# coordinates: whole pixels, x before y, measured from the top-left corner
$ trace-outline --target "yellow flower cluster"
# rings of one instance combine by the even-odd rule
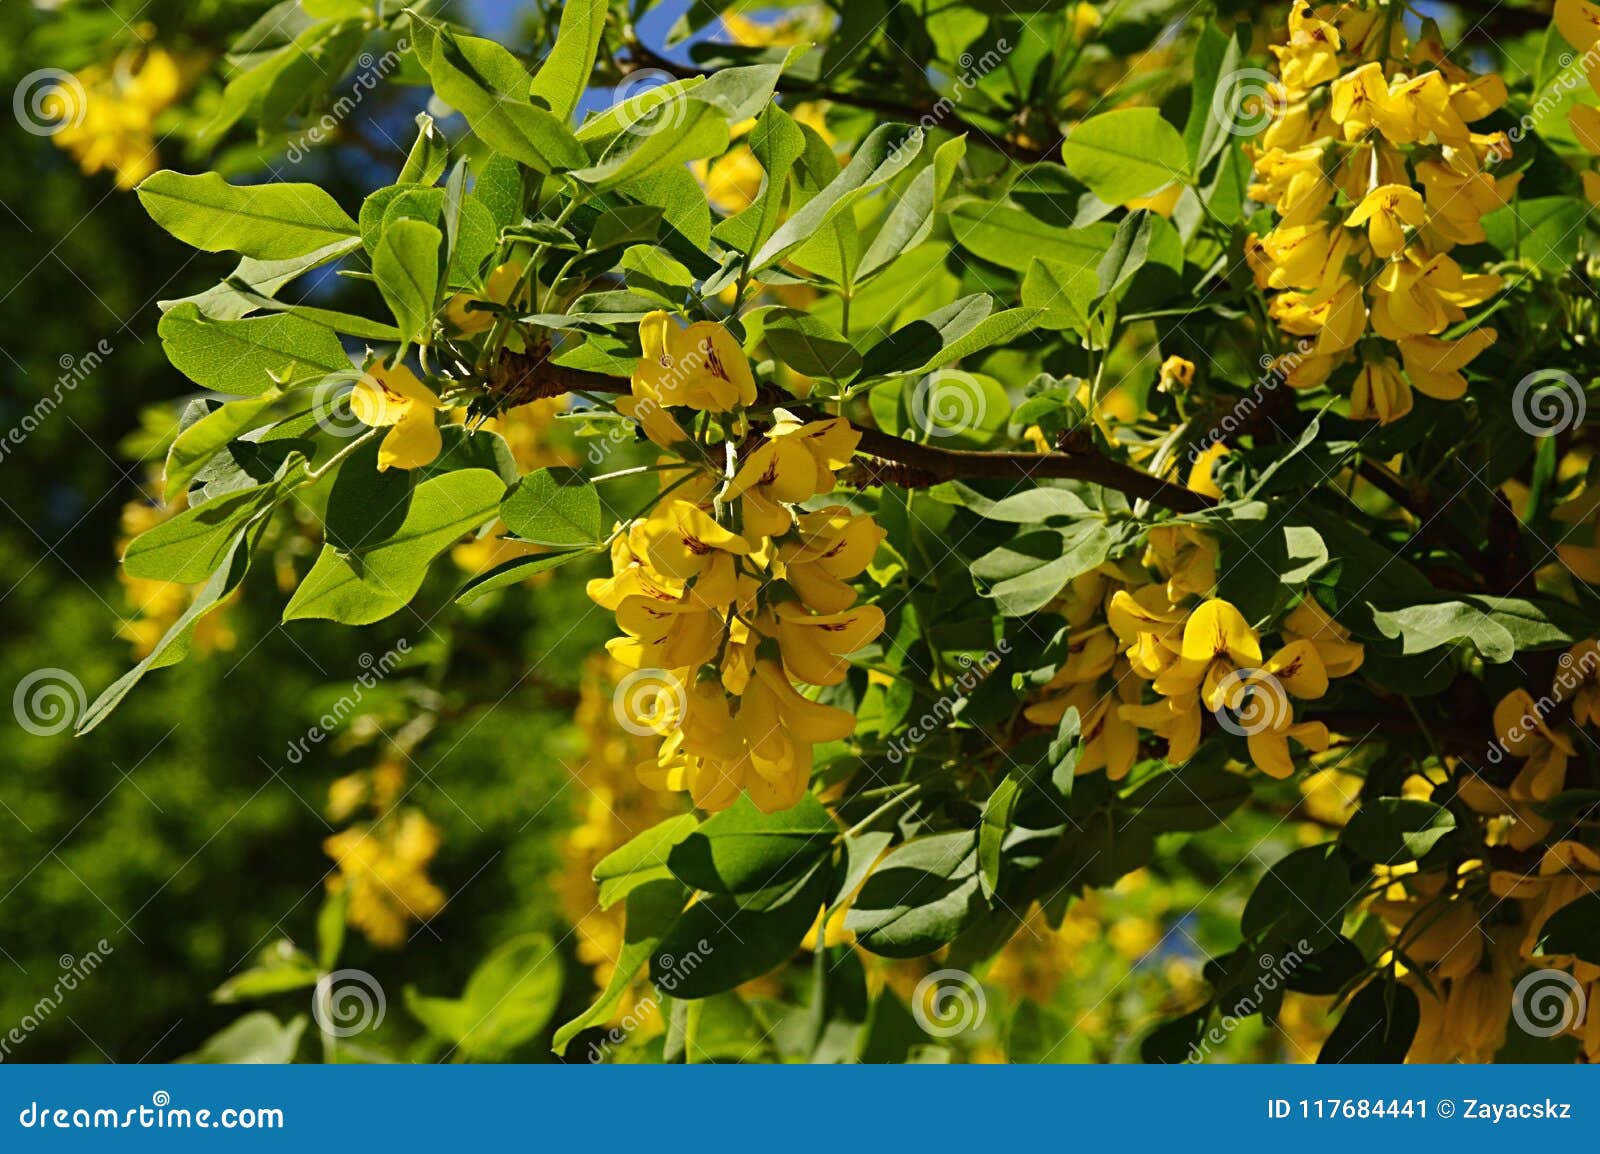
[[[1600,6],[1585,0],[1557,0],[1554,11],[1554,25],[1560,34],[1574,50],[1582,54],[1580,62],[1592,87],[1600,93],[1600,52],[1593,51],[1600,42]],[[1593,105],[1580,103],[1572,106],[1569,113],[1569,123],[1577,140],[1591,154],[1600,155],[1600,109]],[[1581,174],[1586,197],[1593,204],[1600,205],[1600,173],[1586,169]]]
[[[795,507],[835,489],[835,470],[849,461],[860,436],[843,418],[802,423],[781,417],[761,436],[738,437],[757,386],[739,344],[716,322],[698,322],[682,329],[663,311],[641,322],[642,356],[619,410],[635,418],[653,442],[672,451],[661,499],[649,516],[618,527],[612,550],[613,576],[591,582],[588,595],[615,615],[623,633],[607,649],[634,673],[619,686],[619,701],[630,723],[665,737],[655,758],[640,767],[641,779],[655,789],[688,790],[696,805],[711,811],[728,807],[743,790],[768,813],[794,805],[808,785],[814,744],[850,736],[855,716],[805,697],[794,683],[828,686],[844,681],[849,657],[883,631],[884,615],[875,605],[858,605],[850,581],[867,567],[884,535],[871,517],[835,504],[810,510]],[[701,414],[693,437],[679,425],[674,409]],[[719,444],[708,439],[713,426],[723,436]]]
[[[70,152],[85,175],[111,170],[118,188],[131,189],[159,167],[155,130],[156,118],[179,98],[185,83],[184,70],[175,56],[160,47],[148,48],[136,62],[136,53],[125,54],[110,66],[88,67],[55,90],[44,109],[61,127],[53,136],[54,144]]]
[[[1290,740],[1310,750],[1326,750],[1330,735],[1322,722],[1296,722],[1290,697],[1310,701],[1325,695],[1330,679],[1355,673],[1363,661],[1363,647],[1308,597],[1274,627],[1282,642],[1272,656],[1264,659],[1261,637],[1232,603],[1214,596],[1218,549],[1208,533],[1187,524],[1167,524],[1152,528],[1142,566],[1127,559],[1106,564],[1075,580],[1056,604],[1070,626],[1068,656],[1046,688],[1044,697],[1026,708],[1024,716],[1039,725],[1057,725],[1069,708],[1077,708],[1084,742],[1077,773],[1104,769],[1111,780],[1121,780],[1139,757],[1142,730],[1167,741],[1166,760],[1176,766],[1192,757],[1200,742],[1205,714],[1228,711],[1230,729],[1245,736],[1255,767],[1279,779],[1293,774]]]
[[[404,790],[405,771],[397,761],[388,758],[370,771],[341,778],[330,787],[329,817],[344,820],[367,802],[377,816],[373,823],[357,823],[325,839],[323,849],[337,865],[338,875],[329,881],[330,892],[348,891],[347,920],[377,946],[394,948],[404,944],[410,922],[427,920],[444,907],[445,895],[428,877],[427,868],[440,846],[440,834],[419,809],[395,807]]]
[[[1537,701],[1526,689],[1510,691],[1496,706],[1493,720],[1499,748],[1490,754],[1495,763],[1507,756],[1521,763],[1513,779],[1503,788],[1491,785],[1476,773],[1463,778],[1459,795],[1477,813],[1497,820],[1490,828],[1490,844],[1506,844],[1523,851],[1543,842],[1554,824],[1539,812],[1539,807],[1565,788],[1569,760],[1578,755],[1575,727],[1591,727],[1600,733],[1600,643],[1588,639],[1572,647],[1562,656],[1549,693]],[[1557,706],[1570,708],[1570,722],[1558,722],[1553,716]]]
[[[1398,6],[1313,5],[1297,0],[1290,12],[1287,43],[1272,48],[1280,65],[1273,120],[1254,149],[1253,199],[1276,207],[1277,227],[1246,245],[1257,286],[1272,293],[1268,313],[1285,334],[1301,338],[1299,350],[1280,358],[1278,369],[1292,388],[1323,386],[1342,365],[1357,366],[1350,387],[1351,418],[1393,422],[1411,411],[1413,389],[1440,400],[1458,400],[1467,389],[1462,370],[1497,338],[1492,328],[1478,328],[1448,339],[1445,335],[1502,287],[1499,276],[1466,272],[1449,254],[1453,247],[1485,240],[1481,217],[1505,204],[1517,177],[1495,178],[1488,167],[1510,152],[1505,133],[1474,133],[1470,126],[1504,104],[1507,88],[1496,74],[1476,75],[1452,63],[1432,32],[1409,44]]]
[[[1574,988],[1565,992],[1575,1000],[1600,994],[1600,967],[1570,956],[1540,954],[1538,944],[1550,915],[1600,886],[1600,854],[1576,842],[1564,841],[1548,847],[1532,872],[1486,868],[1482,861],[1466,861],[1452,872],[1418,872],[1415,864],[1388,870],[1391,880],[1370,908],[1388,925],[1392,953],[1379,961],[1396,963],[1396,971],[1419,999],[1420,1023],[1407,1057],[1411,1062],[1490,1061],[1505,1042],[1518,976],[1530,967],[1570,973]],[[1587,1062],[1600,1061],[1600,1023],[1579,1013],[1563,1020],[1564,1031],[1578,1038]]]

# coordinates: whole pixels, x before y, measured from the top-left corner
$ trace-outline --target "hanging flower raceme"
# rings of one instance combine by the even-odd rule
[[[1504,133],[1475,133],[1470,126],[1500,108],[1508,94],[1497,75],[1476,75],[1452,63],[1432,30],[1410,44],[1401,21],[1387,8],[1295,2],[1291,8],[1286,43],[1272,48],[1279,64],[1273,122],[1254,149],[1254,198],[1276,208],[1277,227],[1245,246],[1259,287],[1272,293],[1268,313],[1284,333],[1301,339],[1297,350],[1280,358],[1279,368],[1290,387],[1311,389],[1328,383],[1349,391],[1351,417],[1390,423],[1412,411],[1414,391],[1439,400],[1459,400],[1467,386],[1463,370],[1497,337],[1493,329],[1479,328],[1447,338],[1502,287],[1499,276],[1466,272],[1448,254],[1453,247],[1484,240],[1480,218],[1506,203],[1517,177],[1495,178],[1488,169],[1510,149]]]
[[[1067,656],[1039,698],[1024,710],[1025,719],[1046,727],[1058,724],[1070,708],[1078,711],[1083,742],[1078,774],[1104,769],[1112,780],[1121,780],[1139,758],[1143,732],[1165,741],[1165,761],[1178,766],[1194,756],[1211,716],[1226,731],[1245,737],[1250,761],[1262,772],[1284,779],[1295,771],[1294,749],[1325,751],[1331,738],[1323,722],[1296,720],[1293,700],[1317,700],[1326,694],[1331,679],[1352,674],[1361,666],[1364,649],[1308,596],[1270,629],[1255,629],[1236,606],[1215,595],[1218,549],[1210,534],[1198,526],[1174,521],[1150,529],[1142,564],[1129,558],[1107,563],[1072,582],[1054,604],[1071,628]],[[1261,640],[1274,632],[1282,642],[1268,654]]]
[[[728,807],[743,792],[768,813],[794,805],[809,786],[815,745],[850,737],[855,716],[803,694],[796,685],[834,686],[846,680],[850,655],[871,643],[884,629],[884,612],[873,604],[859,605],[851,581],[867,569],[885,532],[868,516],[836,504],[809,510],[802,505],[834,490],[836,470],[849,462],[860,436],[843,418],[801,422],[778,412],[772,426],[752,436],[747,409],[758,397],[754,375],[737,341],[718,323],[704,321],[681,327],[663,311],[640,323],[642,355],[618,408],[683,467],[663,470],[663,496],[648,515],[619,528],[612,544],[612,577],[590,582],[590,598],[614,613],[623,635],[607,645],[612,656],[631,671],[619,684],[618,711],[631,731],[664,737],[654,757],[639,766],[639,778],[654,789],[688,791],[696,805],[712,811]]]

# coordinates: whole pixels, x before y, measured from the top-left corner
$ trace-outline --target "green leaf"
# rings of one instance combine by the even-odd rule
[[[233,492],[188,509],[155,525],[130,543],[123,558],[124,571],[136,578],[191,584],[202,582],[221,565],[233,548],[235,538],[249,522],[276,503],[286,490],[282,484],[275,482]]]
[[[1214,157],[1227,145],[1234,129],[1260,107],[1240,103],[1253,96],[1256,101],[1264,100],[1264,94],[1250,89],[1251,73],[1239,70],[1241,50],[1238,38],[1222,31],[1214,21],[1209,20],[1196,38],[1189,112],[1184,131],[1184,140],[1194,172],[1202,172]]]
[[[1008,342],[1023,332],[1033,328],[1039,316],[1039,310],[1031,308],[1017,308],[1003,311],[986,317],[971,329],[947,343],[911,371],[909,375],[920,375],[950,364],[981,350]]]
[[[475,134],[491,148],[541,173],[581,168],[588,159],[562,117],[529,102],[526,95],[532,81],[523,66],[508,50],[490,40],[456,34],[413,13],[411,19],[414,47],[440,99],[465,115]]]
[[[304,255],[275,261],[262,261],[247,257],[241,259],[233,271],[215,287],[189,297],[157,302],[163,313],[186,303],[193,303],[207,317],[222,320],[237,320],[258,309],[262,300],[272,298],[282,287],[305,273],[344,256],[360,246],[360,238],[346,237]]]
[[[1341,832],[1339,841],[1368,862],[1390,865],[1411,862],[1425,856],[1439,840],[1455,829],[1457,820],[1449,810],[1425,800],[1389,797],[1366,799]]]
[[[1188,153],[1182,136],[1153,108],[1127,108],[1106,112],[1082,121],[1072,129],[1063,146],[1063,160],[1068,170],[1105,202],[1116,205],[1154,192],[1187,177]]]
[[[1556,910],[1544,923],[1534,952],[1539,955],[1562,955],[1575,957],[1588,964],[1600,964],[1600,894],[1589,892]]]
[[[912,163],[921,147],[924,134],[902,125],[880,125],[865,138],[840,174],[794,213],[767,239],[751,260],[751,271],[765,269],[814,236],[843,212]]]
[[[1153,228],[1152,213],[1142,209],[1131,213],[1119,223],[1111,245],[1097,267],[1099,297],[1112,297],[1144,266],[1148,259]]]
[[[870,876],[846,916],[846,929],[856,932],[859,943],[870,952],[888,957],[915,957],[924,955],[953,940],[965,925],[981,913],[984,905],[978,879],[976,837],[968,830],[917,838],[891,852]]]
[[[1115,227],[1105,222],[1069,229],[1050,224],[1014,205],[972,199],[953,201],[948,212],[949,224],[958,244],[969,252],[987,261],[1018,272],[1025,271],[1034,259],[1040,258],[1061,263],[1070,274],[1080,270],[1095,270],[1115,236]]]
[[[1041,609],[1057,596],[1069,581],[1103,563],[1117,538],[1103,522],[1094,520],[1077,523],[1065,532],[1049,528],[1027,533],[978,558],[972,565],[972,573],[1003,616],[1018,617]]]
[[[557,1029],[552,1044],[554,1052],[562,1055],[573,1038],[585,1029],[603,1025],[612,1018],[633,985],[639,970],[654,953],[662,937],[678,918],[689,895],[683,886],[668,877],[644,882],[627,895],[624,939],[607,987],[598,1000],[587,1011]],[[591,1061],[599,1057],[591,1051]]]
[[[1398,652],[1407,655],[1424,653],[1462,642],[1470,643],[1485,660],[1495,664],[1509,661],[1519,652],[1565,647],[1593,633],[1592,624],[1572,608],[1553,601],[1464,594],[1453,600],[1414,605],[1388,610],[1372,609],[1371,622],[1378,637],[1399,641]]]
[[[145,179],[137,189],[141,201],[156,223],[189,246],[209,252],[232,250],[259,260],[272,261],[300,257],[355,235],[358,228],[327,191],[313,184],[293,183],[234,186],[212,171],[191,177],[164,169]]]
[[[423,111],[414,119],[418,129],[418,135],[396,180],[396,184],[409,184],[432,185],[441,177],[448,163],[449,143],[445,136],[437,127],[433,117]]]
[[[1359,888],[1336,846],[1313,846],[1286,854],[1266,872],[1247,901],[1241,917],[1241,933],[1254,944],[1291,943],[1303,937],[1313,942],[1325,942],[1338,934],[1345,908]]]
[[[1223,824],[1228,816],[1250,797],[1250,784],[1247,778],[1222,767],[1192,762],[1148,780],[1124,800],[1136,815],[1161,832],[1179,831],[1198,832]]]
[[[671,99],[654,104],[651,114],[630,125],[591,151],[597,154],[596,162],[574,171],[573,176],[601,191],[651,179],[663,171],[678,169],[692,160],[708,158],[726,150],[729,138],[727,121],[719,109],[686,93],[676,93]]]
[[[1023,780],[1013,771],[1004,778],[985,803],[979,830],[978,847],[979,880],[985,897],[992,898],[999,885],[1002,866],[1001,850],[1006,837],[1011,831],[1015,810],[1023,789]]]
[[[863,254],[857,273],[858,280],[865,280],[886,267],[901,255],[925,241],[931,233],[936,213],[965,154],[967,138],[963,135],[947,141],[937,149],[931,163],[918,172],[899,198]]]
[[[320,977],[320,971],[306,955],[295,949],[286,940],[277,942],[261,951],[259,964],[232,977],[211,993],[211,1001],[218,1004],[228,1004],[262,998],[314,986]]]
[[[259,1064],[282,1065],[292,1062],[308,1021],[305,1015],[298,1015],[285,1025],[267,1011],[256,1011],[246,1015],[209,1038],[200,1049],[177,1059],[182,1063],[215,1064]]]
[[[810,313],[788,308],[775,307],[761,312],[760,320],[765,339],[778,359],[789,367],[808,376],[837,381],[849,380],[860,369],[861,359],[850,342],[831,325]]]
[[[721,895],[708,897],[689,906],[661,939],[650,960],[651,978],[661,992],[675,998],[696,999],[722,993],[768,972],[791,957],[821,911],[829,891],[830,873],[824,862],[799,881],[764,893],[759,900]]]
[[[384,226],[372,263],[373,273],[379,288],[405,340],[426,343],[434,313],[439,279],[439,253],[443,238],[440,230],[419,220],[404,218]]]
[[[555,114],[563,119],[571,117],[589,83],[603,31],[608,8],[607,0],[569,0],[563,7],[555,43],[530,83],[530,97],[545,102]]]
[[[169,448],[165,464],[166,492],[176,495],[185,491],[197,472],[230,441],[241,434],[257,427],[263,415],[279,402],[280,396],[274,390],[258,398],[229,402],[219,406],[178,434]]]
[[[563,967],[553,941],[545,934],[526,934],[515,937],[495,949],[470,975],[460,999],[428,997],[407,986],[405,993],[407,1009],[434,1034],[454,1044],[464,1059],[499,1061],[542,1033],[557,1007],[563,983]]]
[[[284,621],[314,618],[330,619],[346,624],[369,624],[395,613],[416,595],[432,561],[464,535],[495,517],[505,485],[495,473],[481,469],[466,469],[435,477],[416,486],[406,518],[392,537],[347,557],[327,544],[284,611]]]
[[[800,128],[780,105],[772,102],[762,113],[749,136],[749,146],[768,177],[756,199],[741,214],[718,225],[715,234],[723,243],[746,254],[753,254],[771,235],[778,225],[792,168],[805,152],[806,137]]]
[[[1483,217],[1482,224],[1489,243],[1509,258],[1528,260],[1541,269],[1552,272],[1560,272],[1570,268],[1577,257],[1588,209],[1581,199],[1570,196],[1552,196],[1513,200],[1510,204]]]
[[[668,853],[697,829],[700,821],[693,814],[685,813],[667,819],[637,835],[602,859],[594,868],[592,876],[599,885],[599,903],[602,909],[608,908],[645,883],[673,876],[668,864]]]
[[[1024,305],[1041,310],[1037,324],[1043,327],[1072,330],[1087,335],[1093,305],[1100,292],[1100,278],[1095,266],[1075,266],[1067,262],[1035,257],[1028,264],[1021,288],[1021,298]]]
[[[316,924],[318,955],[317,964],[324,972],[335,969],[344,944],[349,900],[349,888],[344,888],[326,896],[319,910]]]
[[[581,558],[598,555],[597,550],[584,548],[547,553],[510,560],[474,577],[464,584],[455,597],[458,604],[469,604],[494,591],[520,583],[537,574],[551,570]]]
[[[291,381],[352,371],[352,363],[335,333],[323,325],[286,313],[236,320],[217,320],[203,315],[194,303],[181,303],[166,313],[157,325],[168,360],[196,384],[224,393],[257,396]]]
[[[1352,998],[1319,1052],[1317,1064],[1396,1064],[1402,1062],[1415,1036],[1420,1020],[1420,1009],[1417,995],[1410,988],[1395,982],[1372,980]]]
[[[992,313],[993,301],[987,294],[977,293],[959,299],[899,328],[870,348],[863,357],[862,374],[868,378],[911,373],[919,365],[940,355],[941,351],[971,332]]]
[[[794,807],[771,814],[762,813],[744,794],[728,809],[715,814],[671,848],[667,863],[673,874],[688,886],[711,893],[744,894],[772,887],[809,872],[827,853],[840,832],[829,812],[810,794],[805,794]]]
[[[503,501],[499,514],[510,530],[524,540],[553,547],[581,547],[599,544],[605,537],[598,489],[577,470],[565,467],[542,468],[524,477]]]
[[[100,694],[78,718],[74,733],[82,736],[98,726],[143,677],[149,670],[167,667],[181,660],[187,655],[195,626],[199,619],[215,609],[242,581],[248,570],[253,543],[251,530],[247,529],[238,534],[224,560],[195,594],[189,606],[172,624],[142,660]]]

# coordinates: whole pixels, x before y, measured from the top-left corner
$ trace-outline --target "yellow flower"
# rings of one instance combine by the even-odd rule
[[[1187,595],[1207,596],[1215,586],[1219,552],[1216,543],[1208,533],[1191,525],[1176,523],[1156,526],[1149,531],[1146,562],[1167,577],[1166,596],[1174,604]]]
[[[1576,49],[1585,50],[1600,41],[1600,6],[1585,0],[1556,0],[1553,17],[1554,24],[1564,39]]]
[[[1397,365],[1386,356],[1364,362],[1355,379],[1350,401],[1350,417],[1356,420],[1376,418],[1382,424],[1388,424],[1405,416],[1412,410],[1412,397],[1410,387],[1400,373]]]
[[[1565,781],[1567,761],[1577,754],[1570,737],[1546,724],[1544,710],[1527,691],[1518,689],[1509,693],[1495,706],[1493,723],[1498,742],[1512,756],[1526,761],[1509,788],[1511,797],[1520,801],[1546,801],[1560,791]]]
[[[641,541],[650,567],[673,580],[686,583],[701,577],[714,569],[730,566],[732,557],[749,555],[753,548],[747,539],[724,528],[697,505],[681,499],[663,503],[650,517],[641,533]]]
[[[493,311],[470,308],[474,302],[486,301],[506,306],[523,280],[524,266],[519,262],[502,263],[494,269],[486,280],[481,294],[455,293],[445,305],[444,319],[456,333],[471,335],[487,331],[494,326],[496,315]]]
[[[1423,198],[1415,189],[1405,185],[1389,184],[1373,189],[1347,217],[1344,224],[1351,227],[1367,226],[1369,242],[1377,255],[1386,259],[1401,251],[1407,243],[1406,230],[1420,228],[1425,218]]]
[[[1235,606],[1221,598],[1203,602],[1185,623],[1178,662],[1155,679],[1154,688],[1165,697],[1186,696],[1199,690],[1207,708],[1214,710],[1222,705],[1221,684],[1239,668],[1254,668],[1260,666],[1262,655],[1258,638]]]
[[[1350,675],[1359,669],[1364,659],[1364,647],[1359,643],[1350,641],[1350,633],[1330,617],[1315,599],[1308,595],[1302,599],[1280,625],[1280,631],[1287,640],[1305,640],[1312,644],[1329,677],[1336,678]]]
[[[1216,462],[1231,451],[1220,440],[1211,444],[1194,459],[1186,483],[1188,488],[1195,492],[1218,499],[1223,498],[1223,493],[1212,478]]]
[[[60,126],[53,139],[56,146],[70,151],[85,174],[111,169],[118,189],[132,189],[160,166],[155,137],[156,117],[176,101],[184,86],[183,70],[176,58],[159,46],[147,50],[137,67],[131,66],[131,55],[120,58],[112,68],[91,67],[57,88],[45,100],[41,112]]]
[[[404,365],[386,366],[379,360],[366,372],[352,389],[349,401],[353,414],[365,424],[373,428],[389,427],[390,431],[381,442],[378,460],[379,471],[394,467],[412,470],[435,460],[442,448],[442,439],[434,415],[441,406],[439,398]]]
[[[1454,341],[1425,336],[1409,337],[1398,342],[1407,375],[1412,385],[1426,395],[1438,400],[1457,400],[1466,392],[1466,381],[1461,370],[1497,339],[1497,331],[1491,328],[1479,328]]]
[[[748,747],[750,764],[754,772],[745,782],[754,803],[767,812],[792,806],[804,791],[811,769],[813,744],[847,738],[854,732],[856,718],[847,711],[809,700],[797,692],[776,662],[759,660],[737,716],[741,734]]]
[[[861,649],[881,632],[886,622],[882,610],[874,605],[865,605],[837,613],[812,615],[796,602],[783,602],[776,607],[775,615],[762,622],[763,631],[777,639],[785,668],[796,680],[816,685],[834,685],[844,680],[848,669],[847,656]]]
[[[841,613],[855,603],[856,594],[846,581],[860,574],[871,561],[886,533],[868,514],[852,516],[842,505],[800,515],[798,523],[798,539],[784,541],[779,547],[778,558],[785,578],[807,607],[819,613]]]
[[[1189,388],[1193,383],[1195,372],[1194,363],[1180,356],[1173,355],[1166,358],[1160,367],[1157,387],[1160,392],[1173,392]]]
[[[640,401],[649,400],[664,406],[686,406],[700,410],[722,412],[754,403],[757,389],[745,353],[724,326],[715,322],[701,321],[680,329],[665,310],[649,314],[640,324],[642,355],[632,377],[632,394]]]
[[[767,438],[748,455],[724,493],[726,499],[743,498],[741,509],[743,530],[755,536],[779,536],[790,528],[794,518],[786,506],[809,499],[818,492],[818,476],[815,458],[800,438],[769,433]]]
[[[375,945],[394,948],[404,943],[409,922],[429,919],[443,908],[446,895],[427,878],[426,867],[437,852],[440,840],[436,828],[418,811],[408,809],[375,827],[355,825],[324,840],[324,851],[337,863],[339,877],[330,882],[330,888],[349,890],[348,920]]]

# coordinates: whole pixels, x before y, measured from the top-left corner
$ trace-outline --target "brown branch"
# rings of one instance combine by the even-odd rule
[[[967,134],[995,150],[1023,162],[1060,161],[1062,153],[1059,141],[1048,148],[1035,148],[990,131],[961,116],[951,108],[909,103],[862,91],[845,91],[781,76],[776,85],[777,92],[803,100],[818,100],[851,105],[914,123],[946,126]],[[629,47],[629,60],[621,65],[625,73],[643,70],[665,72],[679,79],[688,79],[705,75],[704,71],[677,63],[656,53],[644,44],[633,43]]]
[[[1067,479],[1091,482],[1180,513],[1195,512],[1214,506],[1213,499],[1108,458],[1092,447],[1070,452],[1038,453],[961,450],[918,444],[877,430],[857,428],[861,435],[859,453],[915,471],[901,474],[900,480],[918,480],[924,485],[945,480],[984,478],[1025,479]],[[517,383],[517,403],[554,396],[564,392],[623,394],[630,388],[626,379],[544,362],[528,364],[533,358],[505,351],[496,376]],[[828,415],[799,404],[786,395],[770,393],[762,398],[765,403],[781,404],[804,421],[826,419]]]

